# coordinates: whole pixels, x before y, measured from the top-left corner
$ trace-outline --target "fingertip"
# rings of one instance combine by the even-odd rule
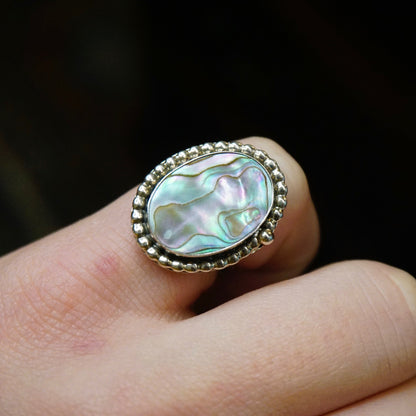
[[[313,258],[318,250],[320,237],[319,222],[310,191],[306,174],[300,165],[284,148],[273,140],[264,137],[252,136],[239,141],[250,144],[263,150],[278,163],[285,177],[285,182],[288,188],[287,205],[275,232],[275,241],[272,245],[265,247],[260,251],[242,262],[240,266],[251,269],[259,268],[266,265],[270,268],[279,271],[277,279],[291,277],[301,272]]]

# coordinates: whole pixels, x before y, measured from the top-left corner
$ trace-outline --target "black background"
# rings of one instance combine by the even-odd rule
[[[414,139],[415,135],[414,33],[410,2],[311,2],[306,0],[242,2],[139,2],[123,0],[115,2],[105,1],[16,2],[2,3],[0,28],[2,54],[0,92],[0,254],[5,253],[95,211],[138,183],[149,170],[172,153],[195,144],[218,139],[232,140],[252,135],[268,136],[278,141],[300,162],[306,172],[322,224],[322,244],[315,266],[349,258],[368,258],[383,261],[416,273],[414,249],[415,217]]]

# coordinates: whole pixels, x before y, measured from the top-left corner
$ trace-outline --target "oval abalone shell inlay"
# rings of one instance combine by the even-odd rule
[[[154,189],[147,203],[148,221],[151,234],[166,250],[179,256],[198,257],[217,254],[237,245],[256,231],[267,217],[273,203],[273,185],[270,177],[263,166],[254,159],[244,154],[224,152],[203,156],[185,163],[165,176]]]

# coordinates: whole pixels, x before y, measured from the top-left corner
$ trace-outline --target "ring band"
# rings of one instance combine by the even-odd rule
[[[234,264],[263,246],[272,243],[274,238],[273,233],[287,203],[287,188],[283,174],[276,161],[270,158],[264,151],[247,144],[219,141],[192,147],[171,156],[155,167],[138,187],[131,215],[133,232],[137,241],[149,258],[157,262],[163,267],[176,271],[193,272],[219,270]]]

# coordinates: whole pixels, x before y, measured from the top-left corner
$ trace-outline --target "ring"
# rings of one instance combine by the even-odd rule
[[[172,155],[155,167],[138,187],[131,214],[133,232],[138,243],[149,257],[163,267],[176,271],[195,272],[218,270],[235,264],[260,248],[273,242],[275,228],[282,215],[287,203],[287,189],[284,176],[276,161],[272,159],[262,150],[248,144],[220,141],[207,143],[189,148]]]

